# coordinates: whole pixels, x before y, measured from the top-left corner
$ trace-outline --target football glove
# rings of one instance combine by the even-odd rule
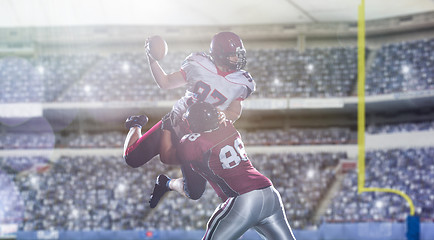
[[[162,122],[161,129],[166,130],[170,130],[172,129],[172,125],[173,119],[172,112],[169,112],[169,113],[165,115],[162,119]]]

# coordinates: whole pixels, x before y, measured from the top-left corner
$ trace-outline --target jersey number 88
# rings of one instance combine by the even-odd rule
[[[244,145],[240,138],[236,138],[233,146],[229,145],[227,145],[221,148],[219,155],[220,162],[222,163],[222,168],[225,169],[230,169],[235,167],[239,165],[241,161],[247,161],[248,159],[244,146]]]

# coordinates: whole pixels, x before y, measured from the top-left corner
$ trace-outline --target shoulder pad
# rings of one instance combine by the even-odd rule
[[[209,55],[204,52],[195,52],[193,53],[192,53],[186,57],[185,61],[196,61],[200,60],[199,61],[204,58],[210,59]]]
[[[253,78],[250,74],[250,73],[244,70],[240,70],[240,71],[246,79],[250,82],[254,82]]]

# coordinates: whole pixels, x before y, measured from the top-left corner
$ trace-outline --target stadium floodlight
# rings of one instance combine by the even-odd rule
[[[73,218],[78,218],[79,216],[79,211],[77,209],[73,209],[71,213]]]
[[[313,72],[314,68],[313,64],[309,64],[306,66],[306,70],[310,73]]]
[[[38,65],[37,70],[41,75],[44,74],[45,70],[43,66],[39,66]]]
[[[117,190],[120,192],[124,192],[126,189],[126,188],[125,184],[121,183],[117,186]]]
[[[39,181],[38,177],[34,176],[33,175],[30,179],[30,184],[31,182],[32,186],[37,187],[39,183]]]
[[[123,71],[125,72],[129,72],[130,67],[128,63],[129,62],[124,62],[122,66]]]
[[[314,177],[315,173],[315,170],[311,169],[309,169],[307,173],[307,177],[310,179]]]
[[[91,91],[91,86],[87,85],[84,86],[84,91],[88,93]]]
[[[402,68],[402,73],[404,74],[408,74],[410,71],[410,67],[407,65],[403,65]]]
[[[277,85],[281,84],[280,83],[279,77],[278,79],[277,76],[274,80],[274,84]]]
[[[383,203],[382,201],[377,201],[375,204],[376,207],[378,208],[382,208],[384,204]]]

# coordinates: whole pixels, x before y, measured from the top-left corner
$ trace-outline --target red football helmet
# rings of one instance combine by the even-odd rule
[[[228,67],[231,70],[239,70],[244,68],[246,64],[246,51],[243,45],[243,43],[240,37],[234,33],[230,32],[222,32],[215,34],[211,42],[210,47],[210,54],[213,59],[217,65]],[[238,56],[238,61],[233,61],[229,59],[232,56]]]

